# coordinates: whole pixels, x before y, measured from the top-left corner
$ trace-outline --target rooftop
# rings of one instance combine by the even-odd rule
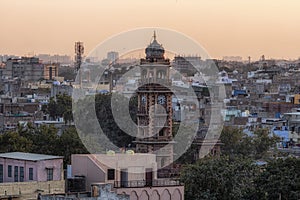
[[[58,159],[62,159],[64,157],[60,156],[57,156],[41,154],[30,153],[18,152],[12,152],[8,153],[4,153],[0,154],[0,158],[18,159],[19,160],[37,161],[44,160]]]

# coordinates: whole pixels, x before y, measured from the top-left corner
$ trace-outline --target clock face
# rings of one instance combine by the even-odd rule
[[[158,98],[158,104],[165,104],[166,101],[166,97],[163,95],[159,95]]]
[[[141,102],[142,104],[146,104],[146,96],[144,94],[141,98]]]

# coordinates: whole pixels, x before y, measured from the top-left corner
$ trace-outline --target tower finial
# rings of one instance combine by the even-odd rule
[[[154,34],[153,37],[155,41],[156,39],[156,31],[154,29]]]

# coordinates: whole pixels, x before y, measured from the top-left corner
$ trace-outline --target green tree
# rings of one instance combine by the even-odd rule
[[[265,200],[281,199],[284,200],[296,200],[300,199],[300,158],[287,158],[285,159],[277,159],[272,161],[268,163],[267,167],[260,174],[255,181],[256,187],[256,199]]]
[[[279,140],[279,138],[275,136],[270,136],[268,130],[264,129],[259,129],[255,130],[253,136],[249,136],[243,133],[242,129],[238,129],[230,127],[225,127],[221,134],[220,139],[223,144],[221,147],[221,152],[223,155],[227,155],[232,157],[236,156],[249,157],[259,159],[265,156],[272,146],[274,146]]]
[[[220,139],[223,144],[221,147],[221,150],[222,154],[231,156],[236,154],[243,153],[250,154],[252,150],[252,149],[247,148],[248,151],[243,150],[243,152],[240,151],[244,148],[243,147],[242,144],[246,136],[242,131],[243,130],[235,128],[229,127],[224,127],[221,134]],[[246,140],[250,143],[251,141]]]
[[[8,132],[1,135],[0,136],[0,152],[12,152],[16,151],[23,152],[27,152],[31,151],[32,147],[32,141],[26,138],[27,137],[20,136],[18,132]]]
[[[63,117],[66,124],[67,123],[73,121],[72,106],[72,97],[65,94],[61,94],[63,95],[57,95],[56,98],[51,98],[46,110],[49,115],[55,120],[59,117]]]
[[[109,138],[109,140],[117,146],[120,147],[129,146],[127,145],[131,144],[134,139],[134,137],[128,134],[122,130],[120,128],[117,124],[112,111],[111,104],[112,94],[98,94],[95,98],[95,108],[97,117],[102,130],[103,130],[104,134]],[[137,108],[137,99],[138,98],[134,97],[129,100],[129,112],[131,119],[129,120],[133,120],[136,124],[137,116],[136,118]],[[124,97],[120,95],[115,94],[118,101],[125,101]],[[113,108],[119,112],[124,112],[124,107],[119,107],[121,108]],[[131,127],[132,134],[133,133],[137,131],[134,127]],[[128,120],[127,118],[123,121]]]
[[[81,140],[75,128],[76,127],[70,127],[66,129],[65,129],[59,138],[58,145],[57,153],[62,156],[64,156],[64,160],[65,164],[70,164],[71,162],[71,155],[74,154],[80,154],[84,153],[84,154],[88,153],[87,149],[86,149]]]
[[[254,165],[252,161],[248,159],[230,159],[227,157],[223,157],[219,158],[206,158],[199,160],[196,164],[192,165],[187,165],[181,173],[181,179],[185,185],[185,198],[188,199],[198,200],[207,199],[226,199],[230,200],[251,199],[255,190],[254,179],[258,173],[258,169],[256,165]]]
[[[33,143],[32,152],[36,153],[54,155],[58,155],[59,152],[57,152],[58,148],[58,140],[59,142],[58,129],[53,126],[51,126],[43,125],[38,128],[27,129],[29,131],[25,134],[28,134],[27,138],[29,138]]]
[[[257,129],[254,133],[253,142],[253,146],[255,149],[255,158],[259,159],[260,158],[264,157],[267,153],[268,150],[278,142],[279,142],[279,138],[276,136],[269,136],[269,131],[266,129]]]

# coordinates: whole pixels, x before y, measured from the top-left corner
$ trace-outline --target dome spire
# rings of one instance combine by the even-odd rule
[[[154,29],[153,35],[153,39],[152,41],[145,50],[146,55],[146,59],[150,60],[159,59],[164,59],[164,51],[165,53],[164,49],[161,44],[158,43],[156,39],[156,32]]]

